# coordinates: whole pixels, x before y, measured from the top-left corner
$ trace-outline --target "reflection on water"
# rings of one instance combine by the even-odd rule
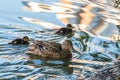
[[[40,3],[35,2],[23,1],[23,4],[27,6],[23,8],[25,9],[23,10],[27,10],[28,12],[28,10],[34,12],[61,12],[74,13],[74,11],[72,9],[59,6],[51,5]]]
[[[6,18],[5,16],[1,17],[4,19],[0,19],[2,25],[0,25],[0,79],[3,80],[7,79],[12,80],[29,80],[27,79],[33,80],[37,80],[35,79],[42,80],[72,80],[85,79],[90,76],[98,70],[103,69],[101,68],[106,67],[112,65],[114,61],[120,54],[120,42],[119,44],[120,37],[119,33],[120,17],[118,14],[120,13],[118,9],[114,8],[113,2],[108,0],[73,0],[58,0],[54,1],[44,0],[36,0],[36,2],[30,1],[31,0],[19,1],[13,0],[13,4],[12,2],[8,5],[13,5],[14,1],[16,2],[17,6],[16,10],[12,11],[15,13],[13,14],[8,14],[12,12],[10,10],[9,13],[6,13],[7,9],[5,8],[4,10],[0,8],[4,13],[1,13],[1,15],[5,15],[6,14],[10,16],[12,16],[17,20],[8,21],[12,19],[10,17]],[[12,40],[17,37],[21,37],[26,35],[30,37],[31,39],[40,40],[47,40],[55,42],[59,42],[65,37],[63,37],[53,34],[55,30],[65,26],[65,25],[69,23],[72,23],[75,28],[75,33],[73,37],[69,38],[72,42],[73,46],[73,48],[71,51],[73,55],[73,58],[70,63],[65,63],[61,61],[44,61],[35,56],[31,56],[25,53],[27,49],[28,45],[23,45],[15,46],[6,44],[8,43]],[[21,8],[20,14],[18,14],[14,11],[18,11],[19,8]],[[2,4],[1,0],[0,3]]]
[[[119,24],[120,17],[118,15],[118,11],[114,8],[113,7],[108,5],[103,5],[108,3],[103,1],[103,3],[98,1],[85,1],[84,4],[80,4],[84,1],[81,1],[81,3],[78,1],[73,2],[75,1],[66,0],[68,1],[64,0],[59,1],[62,3],[56,3],[52,2],[58,7],[56,7],[53,5],[46,4],[48,5],[41,3],[37,3],[33,2],[23,1],[23,3],[25,6],[30,8],[30,11],[35,12],[33,11],[37,10],[37,12],[46,12],[46,10],[50,12],[49,13],[55,12],[57,13],[56,16],[62,23],[66,24],[70,23],[74,24],[75,27],[76,25],[76,29],[85,30],[90,32],[96,35],[104,36],[107,37],[111,37],[112,34],[118,34],[119,32],[117,26],[116,28],[116,24]],[[43,26],[42,23],[44,22],[36,20],[32,21],[30,18],[29,20],[23,19],[25,20],[29,22],[30,22],[41,25]],[[67,10],[61,10],[61,8],[65,8]],[[53,7],[48,7],[48,6],[52,6]],[[32,4],[36,4],[35,6]],[[71,11],[69,10],[73,10],[74,11]],[[56,25],[53,26],[57,27]],[[109,10],[113,9],[112,10],[112,11]],[[58,10],[58,12],[55,11]],[[37,5],[37,9],[36,7]],[[70,13],[68,12],[70,11]],[[45,26],[46,26],[45,24],[44,27]],[[107,8],[104,8],[105,7]]]

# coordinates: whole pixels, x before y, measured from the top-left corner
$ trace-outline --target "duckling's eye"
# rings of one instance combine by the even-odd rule
[[[24,41],[28,41],[27,37],[26,39],[25,37]]]

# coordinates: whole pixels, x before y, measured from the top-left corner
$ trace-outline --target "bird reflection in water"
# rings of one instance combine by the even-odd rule
[[[56,74],[60,74],[64,75],[62,74],[66,75],[74,73],[73,72],[73,67],[69,67],[70,63],[71,64],[73,63],[66,61],[67,62],[63,62],[59,60],[47,60],[43,58],[41,58],[35,55],[29,54],[28,55],[30,59],[33,63],[33,65],[35,65],[37,67],[41,67],[42,66],[43,67],[48,66],[52,66],[49,68],[53,68],[53,73],[55,70],[59,70],[60,68],[60,71],[56,72]],[[35,60],[40,60],[38,62]],[[46,72],[49,73],[49,72],[50,71]],[[36,61],[36,62],[35,63],[35,61]],[[55,68],[55,69],[54,70],[54,68]],[[62,72],[62,73],[61,74],[61,72]]]

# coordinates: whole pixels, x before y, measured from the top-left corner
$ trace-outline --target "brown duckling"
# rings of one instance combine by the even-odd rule
[[[70,50],[72,46],[72,45],[71,41],[67,40],[65,40],[62,44],[54,42],[42,41],[37,41],[29,46],[29,48],[27,52],[28,53],[30,54],[39,56],[41,59],[47,60],[51,59],[50,60],[52,59],[53,61],[55,59],[56,60],[60,60],[67,61],[71,59],[72,57],[72,52],[71,54]]]
[[[68,36],[69,38],[70,34],[72,36],[74,32],[72,29],[73,28],[75,28],[70,24],[66,24],[68,25],[64,28],[61,28],[55,32],[57,34],[63,36]]]
[[[23,44],[29,44],[29,37],[25,36],[23,38],[19,38],[15,39],[9,43],[8,44],[18,45]]]

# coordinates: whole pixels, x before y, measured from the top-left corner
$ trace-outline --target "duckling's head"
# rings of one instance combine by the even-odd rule
[[[28,36],[24,36],[23,39],[24,41],[28,42],[29,41],[29,37]]]
[[[69,40],[65,40],[62,44],[61,46],[63,51],[70,51],[70,50],[72,46],[72,42]]]
[[[68,29],[72,29],[74,27],[70,24],[67,24],[66,28]]]

